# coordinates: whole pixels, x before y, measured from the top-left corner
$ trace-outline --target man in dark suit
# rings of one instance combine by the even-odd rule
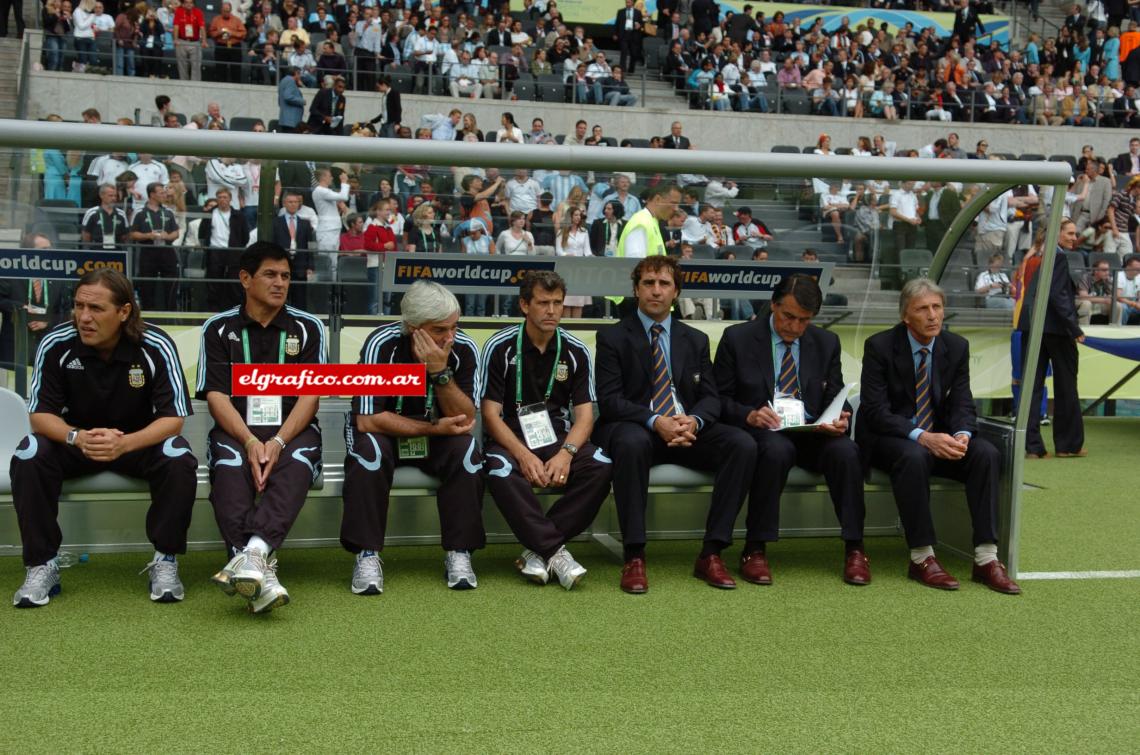
[[[346,103],[344,94],[346,86],[345,80],[339,76],[334,79],[332,87],[321,89],[314,98],[310,106],[310,112],[308,121],[311,133],[327,135],[344,135],[344,116]]]
[[[240,284],[233,283],[239,278],[241,253],[249,243],[249,229],[243,213],[232,207],[232,193],[227,187],[219,187],[214,199],[207,202],[205,207],[206,217],[201,220],[198,227],[198,240],[206,255],[207,299],[207,305],[210,311],[219,312],[242,304],[244,297]]]
[[[772,402],[800,402],[804,422],[815,422],[843,388],[840,340],[835,334],[810,324],[822,304],[822,292],[814,279],[803,274],[785,277],[773,293],[770,316],[731,326],[723,332],[713,369],[722,402],[722,422],[742,428],[752,436],[757,448],[757,460],[749,501],[746,542],[740,571],[745,580],[764,585],[772,584],[765,545],[778,539],[780,498],[792,466],[797,465],[825,475],[846,547],[844,581],[854,585],[870,584],[869,568],[863,545],[864,504],[862,471],[857,446],[847,435],[851,411],[843,411],[835,421],[809,430],[779,432],[782,422]]]
[[[289,290],[290,303],[299,308],[305,309],[307,297],[307,281],[315,276],[315,261],[309,247],[315,243],[315,233],[310,223],[297,214],[302,204],[302,198],[299,192],[285,189],[282,204],[285,212],[274,219],[273,226],[273,241],[288,252],[290,261],[291,284]]]
[[[864,460],[888,473],[910,553],[908,577],[932,588],[958,590],[959,582],[942,568],[932,549],[937,541],[930,506],[929,480],[932,474],[964,482],[973,528],[974,558],[973,579],[996,591],[1016,595],[1021,589],[1011,580],[997,557],[1000,456],[994,445],[976,435],[977,423],[969,376],[969,344],[966,339],[942,329],[945,299],[942,289],[926,278],[909,280],[900,292],[900,324],[872,336],[865,342],[861,380],[861,399],[855,433]]]
[[[1076,343],[1084,341],[1084,334],[1079,324],[1075,301],[1076,291],[1068,263],[1067,250],[1076,250],[1080,243],[1075,223],[1067,218],[1062,224],[1050,284],[1039,359],[1037,364],[1032,406],[1041,406],[1047,365],[1051,362],[1053,367],[1054,405],[1053,432],[1057,457],[1085,457],[1083,423],[1077,382],[1079,361]],[[1040,287],[1039,273],[1028,284],[1017,322],[1022,341],[1022,355],[1028,354],[1028,336],[1035,299]],[[1026,435],[1026,454],[1032,458],[1043,458],[1048,455],[1040,432],[1040,413],[1030,412]]]
[[[1133,176],[1140,175],[1140,137],[1133,136],[1129,141],[1129,151],[1121,154],[1114,158],[1112,165],[1114,170],[1118,176]],[[1126,101],[1126,107],[1121,109],[1126,119],[1130,116],[1135,116],[1135,110],[1127,111],[1128,107],[1135,108],[1131,101],[1121,97],[1117,102]]]
[[[719,554],[731,543],[734,523],[753,473],[757,449],[744,431],[718,422],[722,408],[710,360],[708,337],[670,314],[681,288],[680,265],[675,257],[656,255],[641,259],[631,276],[638,309],[615,324],[597,331],[596,382],[600,417],[592,438],[613,460],[614,475],[613,490],[623,538],[625,563],[620,584],[625,592],[637,594],[648,591],[645,567],[646,521],[649,470],[653,464],[670,463],[716,472],[703,547],[694,567],[694,575],[715,587],[729,589],[736,587]]]
[[[644,20],[641,11],[634,7],[634,0],[625,0],[625,6],[616,13],[614,25],[614,39],[618,42],[620,51],[620,64],[623,70],[629,74],[633,74],[640,52],[643,24]]]
[[[674,121],[671,125],[671,131],[670,135],[663,137],[663,148],[668,149],[692,149],[690,139],[682,135],[682,124],[678,121]]]
[[[985,29],[971,0],[961,0],[955,14],[952,34],[958,36],[959,40],[964,43],[974,37],[976,31],[980,34],[985,34]]]
[[[375,124],[379,123],[378,134],[381,136],[394,138],[398,128],[402,122],[402,113],[401,94],[392,87],[391,77],[384,75],[377,82],[376,88],[380,96],[381,104],[379,114],[368,123]]]

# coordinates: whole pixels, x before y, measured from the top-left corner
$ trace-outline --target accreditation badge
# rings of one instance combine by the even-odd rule
[[[428,454],[428,440],[426,436],[412,436],[399,438],[397,451],[400,459],[405,460],[414,460],[427,458]]]
[[[557,436],[553,428],[545,403],[538,403],[518,408],[518,416],[525,443],[530,450],[535,450],[552,444],[557,441]]]
[[[145,383],[145,375],[143,369],[138,365],[132,365],[131,369],[128,372],[128,382],[130,387],[138,389],[144,387]]]
[[[780,419],[782,428],[800,427],[804,425],[806,420],[804,405],[802,401],[791,396],[778,395],[774,400],[773,407]]]
[[[285,353],[290,356],[297,356],[300,352],[300,339],[296,336],[288,336],[285,341]]]
[[[283,423],[282,410],[282,396],[251,396],[247,398],[246,421],[247,426],[279,426]]]

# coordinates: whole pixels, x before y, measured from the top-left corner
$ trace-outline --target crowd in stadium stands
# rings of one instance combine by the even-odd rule
[[[751,210],[737,183],[723,176],[514,170],[459,165],[443,171],[413,164],[390,166],[286,160],[273,187],[275,206],[296,225],[275,229],[278,240],[301,250],[303,277],[331,280],[343,257],[365,257],[362,281],[369,281],[368,313],[389,312],[391,301],[381,302],[377,290],[381,253],[393,251],[613,256],[625,221],[642,207],[645,193],[663,182],[676,182],[685,194],[679,208],[660,225],[667,252],[684,257],[763,260],[779,234]],[[230,251],[257,240],[257,210],[262,184],[257,160],[116,154],[97,155],[43,151],[44,199],[86,210],[78,240],[92,246],[146,240],[130,234],[170,227],[169,247],[201,248],[206,278],[225,278]],[[876,237],[898,250],[925,246],[934,252],[951,219],[981,187],[957,184],[813,179],[805,183],[800,203],[813,210],[803,222],[818,223],[818,236],[796,240],[830,250],[826,259],[864,264],[872,261]],[[1077,221],[1085,262],[1107,257],[1115,270],[1140,244],[1140,137],[1131,137],[1126,150],[1110,160],[1096,155],[1091,146],[1069,159],[1077,175],[1065,198],[1068,215]],[[983,269],[1000,254],[1000,264],[979,274],[975,289],[987,307],[1009,308],[1008,267],[1028,245],[1045,206],[1030,185],[1001,196],[978,219],[973,263]],[[834,149],[827,134],[819,135],[816,155],[895,156],[931,159],[996,159],[982,138],[969,153],[953,132],[918,149],[901,149],[882,135],[860,138],[853,147]],[[503,112],[496,132],[500,140],[527,144],[616,145],[618,141],[580,119],[571,135],[551,135],[537,116],[524,133],[511,112]],[[485,136],[473,114],[456,110],[425,116],[416,131],[401,123],[395,138],[484,141]],[[205,113],[193,114],[184,128],[224,130],[232,124],[216,103],[208,103]],[[663,149],[694,149],[680,121],[673,121],[667,134],[652,137],[644,146]],[[698,308],[705,317],[750,317],[747,303],[712,302]],[[175,255],[147,250],[148,269],[165,278],[177,274]],[[170,97],[159,95],[152,123],[180,127]],[[226,307],[237,292],[230,287],[211,287],[208,308]],[[175,293],[158,287],[144,306],[168,305]],[[492,313],[491,303],[469,297],[467,314]],[[311,112],[307,124],[318,130],[328,116]],[[354,124],[355,136],[372,136],[371,124]],[[600,315],[602,308],[583,300],[583,315]],[[83,120],[99,124],[100,114],[90,108]],[[160,203],[170,216],[143,212],[149,204],[154,212]],[[254,121],[252,131],[265,131],[265,123]],[[344,98],[340,86],[325,92]]]
[[[465,98],[535,99],[537,86],[543,99],[614,106],[638,104],[625,78],[649,60],[694,108],[894,119],[904,118],[1047,125],[1140,127],[1140,5],[1122,0],[1090,3],[1091,16],[1076,4],[1055,37],[1030,34],[1024,46],[1005,46],[991,39],[978,15],[989,8],[966,0],[920,3],[922,9],[955,11],[952,33],[940,39],[933,27],[918,29],[908,22],[893,33],[871,21],[825,30],[823,18],[786,23],[782,11],[768,16],[746,4],[740,14],[721,10],[713,0],[695,0],[683,7],[675,0],[662,0],[653,19],[630,0],[617,11],[607,47],[619,49],[615,65],[581,26],[566,26],[555,2],[528,2],[524,11],[514,14],[489,2],[395,3],[311,2],[309,6],[295,0],[225,3],[209,21],[193,0],[169,0],[158,7],[83,0],[73,9],[70,0],[45,0],[43,15],[45,68],[61,70],[66,46],[74,50],[73,70],[106,65],[95,42],[104,34],[114,74],[202,79],[204,50],[211,52],[211,77],[225,81],[273,84],[297,70],[299,87],[315,88],[340,75],[348,87],[370,92],[384,75],[402,91]],[[914,2],[874,2],[875,6],[914,8]]]

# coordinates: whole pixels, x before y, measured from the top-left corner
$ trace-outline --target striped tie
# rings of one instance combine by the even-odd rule
[[[653,395],[650,402],[650,410],[665,417],[670,417],[676,415],[676,410],[672,394],[672,387],[665,356],[665,351],[660,338],[664,330],[662,325],[656,323],[651,327],[652,343],[653,377]]]
[[[929,364],[927,360],[930,351],[926,348],[919,349],[920,358],[916,378],[916,403],[915,426],[925,431],[931,430],[933,425],[932,418],[932,410],[929,371]]]
[[[795,363],[792,352],[792,342],[783,341],[783,344],[785,348],[783,357],[780,365],[780,373],[778,381],[778,392],[786,396],[792,396],[799,398],[798,376]]]

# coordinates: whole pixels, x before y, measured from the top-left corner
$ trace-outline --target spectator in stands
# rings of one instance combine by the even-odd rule
[[[94,18],[95,0],[80,0],[71,17],[71,26],[72,38],[76,53],[76,58],[73,64],[73,72],[84,72],[88,66],[96,63]]]
[[[174,11],[173,20],[176,60],[179,78],[185,81],[201,81],[202,49],[207,46],[207,28],[203,12],[195,6],[194,0],[181,0],[181,5]]]
[[[1109,236],[1103,248],[1104,253],[1116,254],[1122,260],[1133,252],[1130,236],[1131,229],[1140,215],[1140,175],[1136,175],[1126,185],[1124,190],[1115,193],[1110,201],[1105,217],[1110,223]]]
[[[324,81],[324,85],[317,93],[310,104],[308,124],[310,133],[326,135],[343,135],[346,100],[345,94],[346,82],[342,77],[327,76]]]
[[[215,62],[221,66],[221,80],[236,83],[241,83],[241,65],[242,45],[247,33],[245,25],[232,11],[232,3],[222,2],[220,14],[214,17],[208,26],[207,35],[214,43],[214,52]]]
[[[459,53],[459,63],[451,66],[449,72],[449,89],[453,97],[469,97],[476,100],[480,95],[482,90],[478,82],[479,68],[471,62],[471,54],[464,50]]]
[[[575,133],[566,136],[563,143],[567,146],[584,146],[587,138],[588,125],[585,120],[578,120],[575,125]]]
[[[549,192],[552,196],[552,202],[557,206],[563,203],[574,189],[579,189],[584,197],[588,193],[588,189],[582,178],[568,170],[560,170],[544,179],[542,186],[544,192]]]
[[[1078,285],[1077,300],[1079,321],[1081,325],[1102,325],[1109,324],[1114,294],[1110,265],[1108,260],[1101,259],[1093,264],[1091,274],[1084,276]]]
[[[72,16],[70,10],[63,10],[60,0],[45,0],[41,15],[43,34],[44,66],[51,71],[59,71],[62,67],[62,53],[66,39],[71,35],[72,27]],[[23,25],[22,14],[18,13],[19,23]]]
[[[323,252],[334,252],[338,250],[342,216],[341,207],[348,201],[351,188],[347,180],[342,180],[338,190],[332,189],[333,175],[329,168],[318,168],[315,174],[317,183],[312,192],[313,203],[317,213],[316,239],[317,249]],[[336,256],[332,254],[329,258],[334,272]]]
[[[795,64],[795,60],[790,56],[784,59],[783,65],[778,72],[776,77],[778,85],[783,89],[793,90],[800,88],[802,77],[799,69]]]
[[[512,113],[508,112],[503,112],[501,116],[501,125],[496,134],[496,140],[501,143],[506,143],[520,144],[524,143],[523,134],[515,121]]]
[[[541,255],[554,256],[555,235],[552,206],[553,196],[548,190],[539,195],[538,208],[531,213],[527,222],[527,227],[534,237],[535,243],[535,253]]]
[[[379,123],[378,136],[391,138],[395,137],[402,121],[402,106],[400,93],[393,88],[390,76],[382,75],[377,79],[376,88],[380,96],[380,112],[368,123],[375,124]]]
[[[842,191],[843,182],[838,179],[829,179],[827,191],[819,195],[820,215],[822,221],[830,224],[835,235],[836,243],[843,243],[843,214],[851,209],[850,203],[846,200],[846,196]]]
[[[500,233],[495,245],[495,254],[504,255],[526,255],[535,253],[534,236],[525,228],[527,220],[526,214],[515,209],[509,216],[509,227]]]
[[[314,88],[318,86],[318,81],[316,77],[316,61],[308,49],[307,42],[302,39],[293,39],[292,50],[289,54],[287,60],[288,65],[294,69],[300,71],[301,80],[306,87]]]
[[[1112,200],[1113,184],[1111,180],[1100,173],[1101,165],[1097,160],[1090,159],[1085,162],[1083,173],[1077,177],[1077,183],[1074,188],[1086,197],[1074,203],[1072,210],[1077,232],[1079,234],[1105,216]]]
[[[198,227],[197,240],[206,253],[206,277],[210,280],[207,285],[207,303],[210,311],[219,312],[240,304],[242,299],[241,289],[234,282],[238,275],[241,252],[249,244],[250,231],[243,214],[232,206],[232,195],[229,189],[220,187],[215,196],[215,204],[211,210],[208,202],[206,209],[207,214]]]
[[[453,107],[447,115],[440,114],[426,115],[422,117],[422,121],[431,130],[431,138],[435,140],[452,141],[456,140],[456,128],[459,124],[463,116],[462,110]]]
[[[107,183],[100,185],[98,190],[99,204],[86,211],[81,222],[81,239],[85,246],[94,249],[114,249],[126,243],[130,225],[125,211],[117,206],[118,194],[114,184]]]
[[[322,80],[329,76],[343,76],[348,72],[347,64],[343,55],[337,52],[334,43],[327,40],[321,44],[319,56],[317,60],[316,73],[317,77]]]
[[[922,224],[918,211],[918,200],[914,191],[915,181],[903,181],[897,190],[891,193],[889,202],[888,223],[888,228],[892,229],[896,250],[900,252],[904,249],[915,247],[917,235],[917,230]]]
[[[603,205],[602,216],[597,219],[590,225],[589,236],[589,245],[593,255],[611,257],[615,256],[618,241],[625,226],[625,207],[615,199],[609,199]]]
[[[286,76],[283,77],[278,85],[278,104],[279,108],[278,123],[278,130],[287,133],[295,132],[302,121],[304,114],[305,99],[300,89],[303,85],[300,69],[289,68]]]
[[[561,227],[555,238],[555,252],[557,256],[589,257],[593,255],[591,248],[590,235],[586,225],[585,211],[580,205],[568,209],[568,217],[562,222]],[[564,313],[566,317],[581,318],[583,307],[591,305],[590,296],[573,295],[566,298]]]
[[[762,223],[753,219],[751,207],[740,207],[736,213],[737,220],[732,229],[732,243],[736,245],[744,245],[754,249],[764,249],[773,238],[771,231]]]
[[[1133,254],[1124,261],[1123,269],[1116,277],[1115,299],[1120,307],[1121,315],[1121,323],[1125,325],[1140,325],[1140,255]]]
[[[542,187],[530,176],[525,168],[516,170],[513,178],[507,181],[504,188],[508,202],[508,206],[512,213],[517,211],[527,216],[538,207],[538,198],[542,191]]]
[[[1133,177],[1140,175],[1140,137],[1132,137],[1129,141],[1129,150],[1117,156],[1113,161],[1113,167],[1117,175]]]
[[[140,278],[161,280],[146,280],[139,285],[142,300],[148,309],[173,311],[177,309],[176,294],[179,272],[178,255],[171,245],[179,238],[180,230],[172,212],[161,204],[166,187],[159,183],[151,183],[147,188],[147,202],[135,216],[131,225],[130,240],[138,246],[138,269]]]
[[[1013,310],[1014,302],[1010,294],[1010,281],[1008,276],[1002,269],[1006,261],[1003,253],[995,253],[989,259],[988,268],[980,273],[977,277],[974,285],[975,293],[984,297],[985,308]]]
[[[281,30],[279,44],[283,47],[287,48],[294,47],[296,41],[300,41],[304,42],[307,48],[310,42],[310,37],[308,33],[304,28],[300,20],[295,16],[288,16],[286,19],[286,24],[285,28]]]

